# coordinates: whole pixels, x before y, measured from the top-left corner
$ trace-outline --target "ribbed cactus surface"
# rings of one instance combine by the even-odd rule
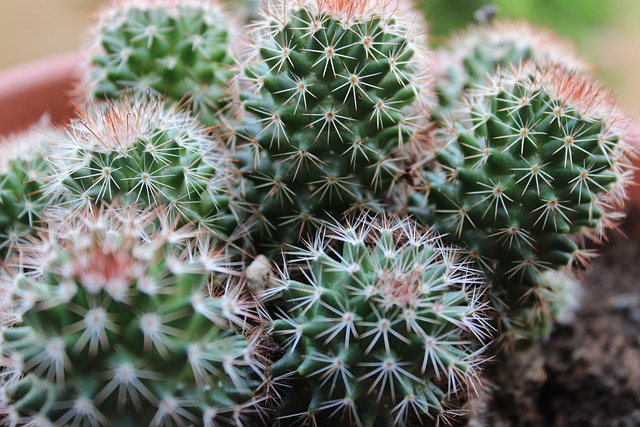
[[[250,335],[250,319],[255,316],[253,302],[241,296],[240,290],[227,275],[226,261],[218,247],[205,248],[189,242],[195,233],[185,229],[174,229],[166,214],[142,213],[136,210],[108,207],[81,214],[61,224],[52,223],[37,243],[29,243],[21,248],[21,266],[32,273],[2,273],[2,285],[5,290],[0,348],[5,371],[0,382],[1,405],[6,409],[8,425],[89,425],[93,426],[242,425],[255,410],[261,398],[254,395],[260,384],[261,361],[257,349],[257,339]]]
[[[403,221],[375,222],[360,218],[355,226],[325,229],[326,237],[308,248],[288,254],[297,261],[288,266],[294,272],[298,262],[308,269],[299,281],[286,274],[280,280],[282,285],[265,292],[266,296],[277,294],[282,298],[283,316],[273,322],[273,334],[285,352],[284,357],[271,366],[272,371],[291,383],[285,391],[280,415],[283,419],[304,420],[315,425],[402,426],[422,417],[437,419],[447,416],[446,400],[455,393],[464,394],[465,388],[476,376],[482,348],[473,341],[488,337],[479,276],[456,250],[443,247],[434,235],[422,233],[411,224]]]
[[[255,205],[256,241],[274,245],[295,242],[312,234],[319,220],[362,209],[380,210],[401,172],[399,157],[404,144],[409,142],[420,122],[418,107],[424,91],[421,77],[426,67],[409,16],[394,8],[394,2],[318,2],[310,0],[266,3],[264,17],[254,34],[253,53],[246,62],[240,84],[245,115],[243,125],[237,130],[239,158],[248,183],[247,198]]]
[[[546,69],[527,64],[521,67],[514,66],[499,73],[486,86],[470,94],[450,125],[436,130],[436,137],[442,144],[436,155],[437,162],[427,169],[424,190],[413,193],[411,211],[440,232],[447,234],[449,241],[466,247],[494,284],[494,297],[505,299],[511,308],[537,303],[541,271],[586,263],[590,253],[581,249],[581,242],[587,237],[598,240],[620,215],[617,211],[625,197],[625,186],[630,182],[626,122],[604,90],[586,78],[557,66]]]
[[[230,98],[229,82],[235,73],[232,69],[235,63],[231,49],[233,26],[233,18],[213,1],[203,0],[174,1],[169,0],[127,0],[113,5],[105,10],[95,31],[93,44],[88,51],[88,67],[84,81],[85,90],[98,99],[115,100],[127,93],[142,95],[150,93],[165,96],[172,102],[186,101],[202,122],[209,126],[221,124],[218,118],[219,111],[227,106]]]

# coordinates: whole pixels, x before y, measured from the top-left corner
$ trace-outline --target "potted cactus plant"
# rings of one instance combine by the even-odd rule
[[[94,30],[75,92],[79,111],[69,124],[21,143],[0,165],[0,188],[3,267],[0,276],[0,411],[9,425],[296,425],[403,426],[462,422],[473,394],[484,395],[482,372],[490,358],[494,366],[506,366],[526,350],[548,338],[556,322],[569,319],[576,308],[577,275],[594,253],[587,241],[600,241],[618,223],[632,178],[633,131],[628,118],[590,73],[590,68],[554,37],[523,24],[497,23],[468,31],[434,54],[427,50],[426,27],[406,1],[268,0],[242,40],[239,19],[210,1],[124,0],[105,10]]]

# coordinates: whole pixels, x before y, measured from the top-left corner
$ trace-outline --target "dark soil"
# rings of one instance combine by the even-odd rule
[[[489,391],[475,402],[477,416],[468,423],[470,427],[490,426],[495,427],[640,427],[640,212],[630,212],[627,224],[621,229],[627,236],[612,232],[610,243],[601,249],[602,255],[592,262],[592,269],[584,274],[584,293],[581,308],[573,324],[557,328],[548,341],[507,361],[499,360],[489,366],[483,384]]]

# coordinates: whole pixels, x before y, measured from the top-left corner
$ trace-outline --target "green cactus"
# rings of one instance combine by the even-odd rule
[[[79,209],[103,201],[110,202],[116,198],[124,202],[145,207],[154,207],[166,204],[172,216],[184,223],[192,223],[204,226],[221,238],[228,239],[237,227],[239,188],[235,180],[236,173],[225,148],[219,140],[210,138],[200,124],[186,113],[178,111],[176,105],[166,106],[160,99],[123,99],[105,106],[91,106],[71,123],[66,136],[53,145],[47,157],[52,174],[44,189],[53,204]]]
[[[229,82],[235,74],[233,68],[235,61],[231,52],[233,18],[213,2],[204,0],[173,1],[169,0],[127,0],[105,10],[97,27],[92,46],[88,49],[87,68],[84,78],[84,91],[99,99],[116,100],[129,90],[138,95],[150,93],[165,96],[172,102],[188,100],[193,111],[204,124],[211,126],[221,124],[218,115],[220,110],[225,108],[230,101]]]
[[[45,203],[42,199],[42,178],[46,173],[46,164],[42,157],[42,153],[55,137],[57,131],[48,127],[45,127],[12,136],[0,142],[0,258],[4,259],[11,254],[17,244],[23,242],[40,220]]]
[[[485,86],[468,95],[465,104],[447,127],[439,127],[434,136],[443,146],[436,152],[436,160],[426,170],[424,188],[415,190],[411,198],[410,211],[419,219],[447,236],[449,242],[465,247],[485,272],[493,286],[492,296],[507,313],[541,303],[540,275],[543,271],[586,264],[591,252],[580,247],[585,237],[598,241],[621,214],[617,211],[626,197],[625,188],[631,178],[628,156],[626,121],[604,89],[579,74],[568,72],[558,65],[543,70],[531,63],[502,70]]]
[[[198,234],[188,229],[176,229],[165,213],[146,212],[109,206],[79,213],[71,220],[51,224],[38,241],[21,247],[21,261],[14,274],[2,273],[2,286],[10,295],[4,300],[0,351],[5,369],[0,384],[1,405],[5,408],[8,425],[115,425],[119,426],[208,425],[244,425],[259,408],[262,398],[256,390],[260,387],[263,364],[258,349],[259,332],[251,332],[251,319],[256,317],[255,302],[241,295],[241,286],[229,274],[224,253],[217,248],[190,243]],[[221,281],[227,287],[223,293],[217,288]],[[26,275],[19,268],[39,273]]]
[[[397,8],[394,2],[357,2],[300,0],[268,2],[254,37],[253,50],[244,67],[244,74],[239,83],[245,114],[244,122],[237,130],[238,157],[247,182],[247,199],[254,204],[256,229],[254,240],[258,246],[278,246],[282,243],[294,243],[313,234],[320,220],[363,209],[380,210],[395,183],[402,174],[401,159],[403,145],[409,143],[422,118],[418,111],[425,92],[422,74],[426,68],[418,37],[410,23],[410,14]]]
[[[568,70],[584,72],[590,71],[591,66],[577,56],[575,47],[549,31],[535,27],[523,21],[494,21],[489,24],[472,26],[460,33],[453,36],[444,47],[438,50],[435,55],[434,68],[436,87],[441,108],[436,112],[436,116],[441,116],[443,112],[456,105],[462,100],[464,91],[483,84],[499,67],[506,67],[510,64],[517,64],[521,62],[530,61],[542,66],[553,64],[561,65]]]
[[[280,279],[281,285],[264,292],[263,297],[281,296],[283,312],[273,323],[273,334],[287,354],[271,366],[272,372],[290,382],[281,407],[280,418],[304,420],[311,425],[353,426],[405,426],[410,419],[440,419],[448,415],[446,401],[455,393],[462,393],[476,375],[483,347],[475,341],[487,338],[489,333],[479,276],[457,250],[443,247],[438,238],[429,233],[423,233],[408,222],[398,220],[377,222],[361,217],[353,227],[338,226],[320,231],[329,235],[306,248],[288,254],[308,267],[301,281],[293,280],[286,271]]]

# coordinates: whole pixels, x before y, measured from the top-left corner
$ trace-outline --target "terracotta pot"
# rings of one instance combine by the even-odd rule
[[[73,106],[71,100],[71,92],[77,79],[77,70],[82,57],[77,53],[70,53],[39,60],[20,65],[0,72],[0,136],[26,129],[41,118],[45,113],[49,114],[54,123],[63,123],[73,116]]]

